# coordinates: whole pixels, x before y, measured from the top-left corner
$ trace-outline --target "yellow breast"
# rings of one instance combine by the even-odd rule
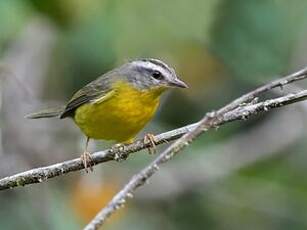
[[[161,88],[158,88],[146,90],[140,90],[125,82],[118,82],[111,87],[114,89],[109,97],[108,96],[100,101],[98,98],[95,102],[85,104],[76,109],[74,119],[76,123],[80,128],[88,137],[96,139],[113,140],[120,142],[130,142],[137,134],[151,119],[157,110],[159,103],[159,98],[161,94],[165,89]]]

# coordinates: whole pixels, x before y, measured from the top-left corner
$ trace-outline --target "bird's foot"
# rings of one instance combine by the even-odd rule
[[[148,150],[149,154],[155,154],[156,152],[156,145],[157,141],[156,137],[152,134],[149,133],[145,135],[144,138],[144,142],[145,144],[149,144]]]
[[[91,154],[89,152],[85,151],[81,156],[80,158],[84,166],[86,173],[87,173],[90,171],[88,170],[89,168],[92,173],[93,171],[93,164],[94,166]]]

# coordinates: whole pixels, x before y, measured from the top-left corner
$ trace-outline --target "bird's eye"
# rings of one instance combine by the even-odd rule
[[[158,71],[154,71],[152,74],[152,77],[158,80],[162,80],[163,78],[162,74]]]

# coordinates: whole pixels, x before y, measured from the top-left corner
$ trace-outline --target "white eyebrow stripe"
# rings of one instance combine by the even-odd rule
[[[142,68],[155,70],[160,72],[162,75],[167,77],[171,75],[171,70],[168,68],[163,67],[159,65],[152,63],[148,61],[137,61],[136,60],[135,65]]]

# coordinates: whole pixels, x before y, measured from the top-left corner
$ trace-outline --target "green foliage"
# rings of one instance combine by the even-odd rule
[[[297,41],[298,35],[301,31],[307,19],[306,13],[307,7],[307,2],[298,0],[292,1],[273,1],[261,0],[257,1],[251,0],[235,0],[233,1],[223,1],[217,10],[217,16],[212,28],[211,44],[213,49],[231,71],[237,76],[246,81],[261,81],[270,76],[280,74],[286,71],[289,66],[289,62],[292,53],[292,49]]]
[[[21,0],[13,0],[9,1],[1,0],[0,3],[0,55],[3,50],[3,46],[16,36],[16,32],[22,28],[28,20],[29,16],[32,12],[31,11],[31,7],[29,7],[26,3]]]

